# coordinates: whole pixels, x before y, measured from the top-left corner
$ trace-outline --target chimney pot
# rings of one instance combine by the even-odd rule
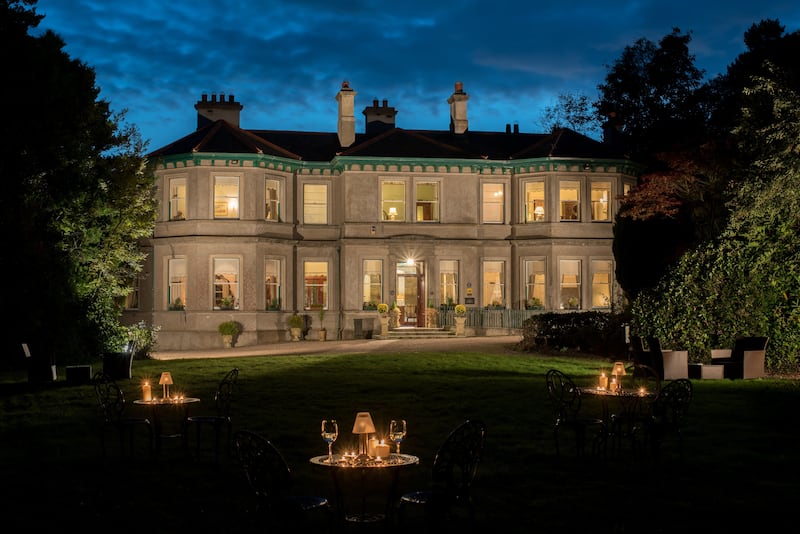
[[[520,124],[516,123],[514,125],[514,133],[517,134],[519,133],[519,125]]]
[[[388,107],[388,101],[387,99],[383,99],[382,104],[383,108]]]
[[[511,126],[508,122],[505,127],[505,130],[507,134],[511,133]]]

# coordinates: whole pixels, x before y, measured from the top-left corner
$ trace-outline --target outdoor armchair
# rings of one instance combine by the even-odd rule
[[[765,355],[769,337],[741,337],[736,339],[728,357],[712,357],[712,365],[724,365],[723,377],[732,379],[743,378],[743,379],[765,377]],[[721,353],[717,352],[711,356],[716,356]]]

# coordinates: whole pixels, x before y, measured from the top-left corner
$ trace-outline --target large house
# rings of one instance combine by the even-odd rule
[[[231,95],[203,95],[196,104],[197,130],[149,155],[161,201],[153,238],[143,245],[150,256],[124,316],[127,323],[142,321],[159,327],[159,346],[162,350],[222,347],[217,324],[232,318],[245,326],[238,340],[239,346],[290,340],[287,318],[295,312],[309,316],[315,329],[324,324],[330,338],[356,338],[379,327],[377,303],[397,304],[400,325],[415,328],[436,326],[436,313],[461,302],[473,313],[498,310],[609,310],[619,299],[612,250],[614,216],[620,199],[635,182],[640,167],[613,147],[566,129],[544,134],[521,133],[516,125],[499,132],[469,131],[466,94],[460,82],[446,101],[450,109],[450,126],[440,131],[402,129],[395,125],[396,109],[377,99],[364,108],[365,133],[356,133],[355,90],[345,81],[334,99],[339,103],[336,133],[240,129],[241,104]],[[473,324],[470,335],[487,335],[487,329]]]

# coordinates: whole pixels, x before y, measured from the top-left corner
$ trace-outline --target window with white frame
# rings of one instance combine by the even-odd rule
[[[439,221],[439,182],[418,182],[416,185],[416,208],[415,220],[421,222],[435,222]]]
[[[581,309],[581,260],[559,260],[559,266],[560,283],[559,288],[560,292],[559,299],[559,304],[561,309]]]
[[[525,200],[525,205],[524,209],[525,217],[525,222],[536,222],[545,220],[545,190],[543,181],[534,181],[525,183],[525,190],[524,194]]]
[[[303,309],[307,310],[314,309],[328,309],[328,262],[320,261],[305,261],[303,266],[304,286],[304,300]]]
[[[459,295],[458,291],[459,277],[459,262],[456,260],[441,260],[439,263],[439,296],[440,304],[453,306],[459,302]]]
[[[611,308],[612,282],[612,261],[608,260],[591,260],[591,273],[592,279],[591,296],[592,308]]]
[[[611,186],[611,182],[604,181],[602,182],[591,182],[591,197],[592,221],[610,221],[610,208]]]
[[[546,297],[546,266],[544,258],[535,260],[525,260],[525,309],[539,309],[545,307]]]
[[[364,259],[362,268],[363,274],[362,299],[362,309],[376,309],[378,304],[382,302],[382,260],[376,259]]]
[[[386,221],[405,221],[405,183],[394,181],[381,181],[381,220]]]
[[[234,176],[218,176],[214,178],[214,219],[230,219],[239,217],[239,178]]]
[[[168,220],[182,220],[186,219],[186,178],[169,178],[169,200],[168,204],[169,208]]]
[[[580,219],[580,181],[560,181],[559,186],[560,220],[565,221],[576,221]]]
[[[328,220],[328,188],[327,184],[313,183],[307,183],[303,185],[303,206],[304,224],[327,224]]]
[[[279,180],[268,177],[265,180],[265,220],[269,221],[280,222],[281,220],[281,183]]]
[[[484,306],[499,308],[505,307],[504,276],[505,266],[505,261],[484,261],[482,265],[483,291],[483,300]]]
[[[504,208],[504,184],[500,183],[482,183],[482,223],[504,223]]]
[[[172,258],[168,260],[168,278],[167,305],[168,309],[184,309],[187,303],[186,299],[187,279],[187,267],[185,258]]]
[[[214,309],[239,309],[240,301],[239,259],[235,258],[214,258],[213,265],[214,278],[213,282],[214,292]]]
[[[265,306],[267,310],[280,310],[282,305],[281,298],[281,293],[282,289],[281,282],[281,261],[278,259],[265,259]]]
[[[125,299],[125,309],[138,309],[140,304],[139,303],[139,294],[140,276],[134,276],[130,283],[130,290]]]

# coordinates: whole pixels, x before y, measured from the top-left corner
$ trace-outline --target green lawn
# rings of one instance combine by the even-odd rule
[[[756,523],[763,532],[793,522],[800,489],[800,381],[787,379],[727,380],[696,380],[683,458],[669,445],[659,463],[634,461],[629,456],[577,459],[569,448],[557,459],[552,439],[551,410],[545,398],[544,375],[548,368],[562,369],[582,385],[593,384],[603,360],[530,354],[414,353],[343,355],[307,355],[161,361],[135,360],[134,379],[120,381],[130,402],[141,396],[140,379],[157,377],[169,369],[175,382],[173,390],[203,399],[196,412],[211,410],[216,383],[233,367],[241,369],[234,407],[234,427],[260,432],[277,444],[294,471],[297,492],[334,496],[329,475],[313,470],[307,459],[327,451],[318,431],[321,418],[336,418],[340,424],[340,437],[333,449],[351,448],[356,438],[350,432],[356,412],[369,410],[380,432],[392,418],[406,418],[409,432],[402,451],[420,456],[421,465],[402,473],[401,491],[425,485],[435,452],[450,430],[467,418],[481,418],[487,423],[487,446],[474,491],[479,513],[472,530],[481,533],[500,528],[505,532],[576,532],[583,528],[598,532],[671,532],[678,528],[709,532]],[[115,442],[104,460],[96,432],[97,408],[92,386],[59,383],[32,387],[23,376],[5,373],[0,381],[0,466],[6,491],[2,499],[3,525],[13,532],[71,528],[110,529],[115,532],[247,532],[250,526],[246,511],[252,502],[236,462],[226,457],[215,466],[210,455],[187,459],[177,443],[166,443],[162,456],[154,460],[143,453],[133,459],[119,459]]]

